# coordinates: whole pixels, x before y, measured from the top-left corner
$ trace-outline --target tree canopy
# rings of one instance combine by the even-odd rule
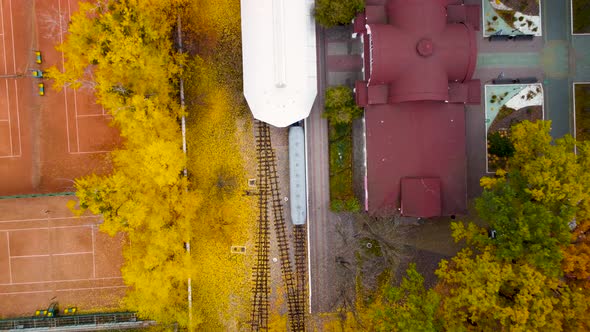
[[[315,5],[314,14],[317,22],[326,27],[332,27],[338,25],[343,25],[350,24],[357,14],[363,10],[365,6],[364,0],[318,0]]]
[[[584,220],[578,224],[571,237],[571,244],[564,249],[564,259],[562,263],[562,268],[565,276],[572,280],[574,284],[579,285],[586,289],[590,289],[590,236],[589,232],[590,228],[590,221]]]
[[[440,280],[437,289],[443,299],[440,311],[446,330],[471,330],[486,331],[506,329],[513,331],[551,331],[574,330],[584,327],[589,328],[587,315],[588,307],[584,294],[578,291],[572,291],[569,286],[559,279],[546,275],[528,263],[516,264],[496,259],[493,247],[485,247],[481,253],[476,254],[470,249],[464,249],[449,262],[443,260],[436,273]]]
[[[193,299],[192,328],[203,330],[236,330],[247,302],[249,276],[247,255],[230,255],[230,245],[247,245],[252,233],[253,198],[244,196],[247,185],[242,149],[249,144],[239,137],[252,135],[237,125],[245,107],[236,89],[241,86],[234,74],[240,71],[239,0],[206,2],[179,0],[106,0],[93,3],[81,2],[79,12],[73,15],[64,43],[57,47],[65,56],[64,68],[50,68],[49,73],[57,88],[66,87],[91,89],[104,107],[113,117],[113,124],[119,129],[124,142],[120,149],[108,155],[113,167],[112,173],[106,176],[92,175],[75,180],[80,214],[86,210],[105,217],[100,229],[112,235],[122,231],[125,235],[123,278],[130,287],[123,301],[124,309],[137,311],[139,315],[166,324],[176,323],[182,328],[189,327],[187,279],[191,277]],[[186,54],[176,51],[172,36],[176,34],[177,14],[183,18]],[[186,114],[188,156],[183,153],[179,117]],[[195,51],[195,39],[207,42],[212,51],[201,58]],[[179,78],[184,77],[186,108],[179,105]],[[191,245],[191,255],[184,248],[189,241]],[[185,167],[190,175],[183,177]],[[222,58],[229,61],[215,62]]]
[[[176,85],[170,82],[177,82],[184,56],[175,51],[170,36],[175,23],[178,9],[186,0],[131,0],[115,1],[109,0],[96,3],[81,1],[79,11],[72,15],[66,40],[58,48],[66,59],[63,70],[53,67],[48,70],[48,76],[54,79],[54,87],[59,88],[68,85],[75,87],[85,86],[93,89],[99,102],[114,115],[125,105],[130,97],[141,96],[157,101],[159,107],[170,108],[178,112],[178,104],[175,99]]]
[[[351,89],[345,86],[340,86],[336,87],[331,87],[326,90],[325,95],[325,101],[324,110],[322,117],[327,118],[333,125],[342,124],[350,124],[356,118],[362,116],[363,110],[356,105],[353,93]]]
[[[441,300],[441,296],[432,289],[426,289],[424,285],[424,279],[422,275],[418,273],[414,264],[410,264],[408,269],[399,286],[385,285],[379,293],[377,298],[367,309],[366,315],[371,319],[371,329],[378,331],[433,331],[438,330],[442,327],[440,320],[435,316]]]
[[[563,256],[561,248],[568,245],[570,241],[570,224],[574,220],[584,220],[588,218],[590,198],[590,169],[588,144],[584,142],[577,142],[570,135],[554,140],[550,137],[550,121],[527,122],[513,126],[511,139],[515,149],[514,155],[508,161],[506,170],[498,170],[495,177],[485,177],[480,180],[485,192],[476,201],[476,209],[480,218],[498,233],[493,242],[496,249],[495,254],[504,261],[523,260],[555,276],[559,275],[561,271],[560,265]]]
[[[584,235],[588,228],[587,222],[580,222],[572,235],[570,226],[573,220],[587,220],[590,186],[586,181],[590,171],[588,163],[588,144],[577,142],[569,136],[554,141],[550,135],[550,121],[527,122],[513,125],[511,138],[515,154],[508,160],[507,168],[498,170],[495,177],[482,177],[483,195],[476,200],[476,210],[478,217],[496,232],[496,237],[490,238],[486,229],[474,224],[453,223],[453,235],[457,241],[465,238],[468,247],[450,261],[443,260],[437,273],[439,280],[437,290],[443,297],[440,310],[446,329],[457,330],[490,330],[506,328],[517,331],[540,330],[584,330],[589,328],[587,296],[589,290],[560,277],[564,274],[580,282],[585,277],[589,261],[585,257]]]
[[[98,101],[109,111],[124,140],[123,146],[109,155],[114,170],[107,176],[92,175],[75,180],[80,213],[86,210],[103,216],[104,222],[99,228],[111,235],[121,232],[125,233],[123,279],[130,288],[123,302],[128,309],[137,311],[140,316],[156,320],[164,324],[177,323],[181,326],[188,326],[187,289],[187,278],[194,274],[194,265],[183,245],[194,237],[192,225],[202,197],[198,192],[190,189],[188,180],[181,176],[188,160],[183,152],[178,117],[182,111],[176,98],[178,77],[185,57],[176,52],[170,39],[178,8],[184,1],[124,0],[120,1],[81,2],[79,11],[72,16],[66,40],[58,48],[66,58],[63,71],[55,67],[49,70],[49,76],[54,79],[55,87],[89,88],[94,91]],[[199,323],[201,317],[195,313],[193,323]]]

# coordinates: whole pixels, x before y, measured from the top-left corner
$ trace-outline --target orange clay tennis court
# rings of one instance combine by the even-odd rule
[[[53,90],[48,80],[32,77],[32,70],[45,70],[53,65],[63,69],[63,57],[54,47],[65,38],[70,15],[77,9],[77,0],[0,0],[0,196],[71,191],[74,178],[88,174],[109,172],[108,153],[121,142],[117,130],[109,126],[110,118],[95,101],[91,91],[75,91],[71,89]],[[76,306],[81,310],[94,310],[116,307],[126,290],[121,275],[123,237],[111,238],[98,231],[100,216],[73,217],[65,206],[70,197],[38,197],[0,200],[0,317],[30,316],[38,309],[46,308],[53,301],[58,301],[61,307]],[[38,83],[45,84],[45,96],[39,96]],[[41,51],[42,61],[37,64],[35,51]]]
[[[59,302],[61,307],[75,306],[82,310],[115,307],[124,294],[126,287],[123,282],[120,271],[123,261],[121,252],[123,240],[121,236],[112,238],[98,230],[98,225],[102,220],[97,216],[73,217],[64,205],[69,197],[43,197],[0,200],[0,304],[0,316],[30,316],[36,310],[46,308],[52,300]]]
[[[111,118],[100,105],[96,104],[92,90],[75,90],[68,88],[56,91],[50,87],[51,81],[32,77],[32,70],[44,70],[54,65],[63,70],[64,58],[54,47],[65,39],[69,17],[77,10],[77,0],[0,0],[0,143],[0,196],[20,194],[72,191],[73,178],[93,173],[103,174],[109,170],[106,152],[110,151],[121,142],[117,130],[109,125]],[[39,83],[45,84],[45,96],[39,96]],[[37,64],[35,51],[41,51],[42,63]]]

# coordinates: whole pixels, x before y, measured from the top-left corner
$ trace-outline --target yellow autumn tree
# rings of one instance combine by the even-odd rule
[[[124,280],[131,288],[124,300],[125,307],[163,323],[177,322],[181,327],[188,327],[186,280],[190,276],[193,281],[193,327],[200,330],[237,330],[247,311],[250,277],[250,256],[230,254],[230,245],[248,245],[252,235],[254,199],[245,195],[247,184],[242,154],[252,152],[243,149],[249,144],[241,137],[251,136],[251,122],[240,117],[246,108],[241,97],[241,75],[239,1],[229,0],[216,2],[176,0],[107,0],[94,3],[81,3],[79,12],[72,17],[66,41],[59,47],[66,59],[63,72],[54,67],[48,71],[57,88],[85,86],[94,90],[98,100],[110,113],[124,140],[124,147],[110,155],[114,171],[108,177],[89,176],[75,181],[80,209],[103,215],[105,220],[100,229],[111,234],[126,233]],[[176,52],[172,40],[178,12],[182,15],[189,55]],[[188,159],[182,152],[178,116],[187,113]],[[187,107],[182,110],[178,103],[178,84],[180,76],[185,78]],[[201,57],[194,54],[195,48],[212,50]],[[188,167],[190,181],[181,176],[184,167]],[[184,249],[184,242],[191,242],[191,256]],[[212,41],[209,48],[202,40]]]
[[[114,170],[111,175],[100,177],[94,175],[76,180],[76,191],[81,209],[103,215],[104,219],[100,229],[112,235],[124,231],[127,241],[124,250],[125,263],[122,272],[124,280],[131,288],[123,302],[127,308],[138,312],[140,316],[156,320],[162,323],[177,323],[181,326],[188,326],[188,313],[186,287],[193,265],[183,245],[194,238],[193,224],[201,196],[189,189],[189,182],[180,175],[186,163],[186,159],[180,147],[179,139],[166,139],[179,137],[178,130],[173,128],[174,121],[164,121],[142,107],[148,107],[144,101],[138,102],[135,111],[131,113],[137,121],[126,129],[126,148],[113,152],[111,156]],[[199,315],[194,313],[194,323],[199,323]],[[148,137],[147,132],[152,136],[142,142],[137,141]],[[145,119],[148,114],[152,121]]]
[[[94,90],[98,100],[110,113],[124,140],[123,146],[109,155],[114,168],[110,175],[101,177],[93,175],[76,180],[76,194],[79,200],[79,212],[87,211],[102,215],[104,219],[101,230],[113,235],[122,231],[125,235],[123,279],[130,288],[123,302],[127,309],[137,311],[141,317],[152,319],[164,324],[176,323],[182,327],[188,327],[187,279],[193,275],[195,263],[184,247],[186,243],[197,238],[193,225],[202,198],[195,190],[191,190],[188,180],[181,175],[186,165],[186,157],[183,152],[178,117],[181,111],[177,101],[177,83],[184,57],[176,52],[170,37],[176,22],[176,14],[185,1],[175,0],[108,0],[91,3],[81,3],[79,12],[72,16],[66,40],[58,47],[65,57],[64,72],[52,67],[49,72],[57,87],[70,86],[76,88],[85,85]],[[193,328],[203,321],[195,309],[193,315]]]
[[[571,237],[571,244],[564,249],[564,259],[562,263],[562,268],[566,276],[574,282],[574,284],[587,289],[590,290],[590,220],[584,220],[579,222]]]
[[[469,330],[486,331],[508,329],[512,331],[557,331],[586,329],[590,327],[587,315],[589,307],[583,294],[567,285],[559,279],[547,276],[528,264],[513,264],[499,261],[495,256],[492,248],[488,247],[481,253],[476,255],[469,249],[463,249],[450,261],[443,260],[436,273],[439,278],[437,290],[442,299],[440,314],[445,324],[445,330]]]
[[[487,189],[492,189],[499,178],[504,180],[507,173],[510,178],[511,185],[530,197],[534,201],[545,206],[556,213],[565,207],[569,207],[576,212],[577,217],[581,219],[590,219],[590,155],[590,144],[586,142],[576,142],[574,138],[569,135],[554,140],[551,135],[551,121],[539,121],[533,122],[525,121],[512,127],[511,132],[511,140],[515,149],[514,155],[509,159],[507,169],[496,174],[498,178],[484,177],[480,183]]]
[[[115,116],[119,109],[125,105],[128,98],[135,95],[148,97],[157,100],[163,108],[176,108],[176,88],[171,82],[176,81],[180,72],[183,56],[175,51],[170,36],[176,21],[177,7],[185,2],[178,0],[155,1],[151,0],[126,0],[122,1],[81,2],[79,11],[72,16],[68,29],[67,40],[57,48],[63,53],[66,60],[63,72],[54,67],[48,70],[48,75],[55,80],[55,87],[60,88],[65,85],[70,85],[76,88],[88,83],[94,90],[99,102]]]

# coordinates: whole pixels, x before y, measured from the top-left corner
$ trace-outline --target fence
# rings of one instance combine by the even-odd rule
[[[104,313],[63,316],[48,318],[50,317],[27,317],[11,319],[0,320],[0,331],[36,328],[54,328],[72,326],[110,326],[114,328],[118,325],[133,322],[141,323],[138,319],[135,313],[126,312],[124,313]]]

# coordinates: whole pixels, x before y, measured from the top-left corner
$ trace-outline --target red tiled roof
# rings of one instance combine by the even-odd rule
[[[383,0],[387,3],[382,7],[371,7],[366,16],[355,24],[355,32],[363,34],[365,66],[365,80],[356,83],[357,101],[365,108],[368,208],[372,212],[395,207],[404,209],[404,214],[420,217],[460,214],[466,212],[466,182],[465,103],[480,103],[481,88],[478,80],[471,80],[477,61],[477,46],[473,24],[479,25],[476,15],[479,11],[479,6],[463,6],[456,0]],[[410,178],[427,178],[432,188],[439,186],[430,195],[424,192]],[[387,16],[386,21],[377,12],[381,8]],[[364,31],[361,24],[364,20],[366,24]]]
[[[401,179],[408,177],[418,177],[439,178],[441,190],[441,215],[463,214],[466,210],[466,157],[465,134],[465,112],[463,104],[450,104],[425,101],[419,102],[367,106],[365,115],[367,156],[367,183],[369,211],[373,212],[401,207]],[[405,200],[405,204],[414,206],[420,202],[415,203]]]

